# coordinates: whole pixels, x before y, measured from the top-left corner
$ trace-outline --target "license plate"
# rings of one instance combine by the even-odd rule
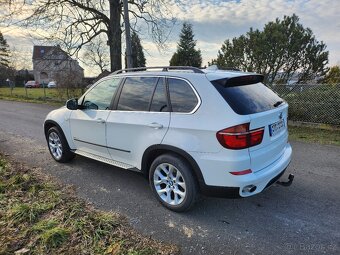
[[[285,129],[285,123],[284,119],[283,119],[279,121],[270,125],[269,124],[269,128],[270,136],[275,136],[280,133]]]

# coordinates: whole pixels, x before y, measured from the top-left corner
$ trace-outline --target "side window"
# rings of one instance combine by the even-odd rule
[[[152,100],[150,111],[155,112],[167,112],[169,111],[167,99],[166,95],[166,91],[164,78],[160,78],[155,90]]]
[[[111,101],[119,84],[121,79],[115,78],[111,79],[108,79],[101,82],[90,90],[85,96],[84,98],[83,105],[84,109],[104,110],[108,109],[111,103]]]
[[[154,77],[128,77],[125,81],[118,103],[117,110],[130,111],[149,111],[149,104],[158,78]]]
[[[191,87],[186,81],[178,79],[173,78],[169,78],[168,81],[170,96],[171,103],[173,112],[189,113],[190,112],[195,108],[198,103],[198,100],[194,92]]]

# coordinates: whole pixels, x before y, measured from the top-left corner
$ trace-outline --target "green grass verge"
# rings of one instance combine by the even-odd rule
[[[70,89],[67,91],[66,89],[56,88],[47,89],[41,88],[34,88],[26,89],[21,87],[12,89],[12,91],[8,88],[1,87],[0,90],[0,99],[15,101],[29,102],[38,103],[46,103],[56,105],[64,105],[67,99],[75,97],[79,97],[82,93],[82,89]]]
[[[340,146],[340,130],[338,129],[332,128],[324,129],[305,126],[289,126],[289,139],[291,140],[307,142],[323,144],[337,145]]]
[[[85,202],[75,196],[71,188],[57,184],[37,170],[33,170],[27,166],[5,159],[0,153],[0,254],[14,254],[17,250],[29,254],[121,254],[136,255],[167,254],[178,254],[179,250],[176,246],[162,243],[140,235],[129,226],[126,219],[120,215],[112,212],[103,212],[95,209]]]

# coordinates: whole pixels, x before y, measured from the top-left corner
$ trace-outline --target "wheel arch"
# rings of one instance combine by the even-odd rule
[[[64,132],[60,125],[56,122],[52,120],[46,120],[44,123],[44,131],[45,137],[47,137],[47,133],[50,128],[54,126],[56,126],[63,134],[65,136]]]
[[[169,145],[159,144],[157,145],[153,145],[147,148],[144,153],[142,159],[141,169],[142,173],[146,176],[148,176],[149,170],[151,165],[154,160],[154,159],[163,154],[168,153],[173,153],[178,155],[186,160],[190,165],[198,182],[200,187],[204,186],[205,184],[203,176],[199,166],[192,156],[183,150],[179,148]]]

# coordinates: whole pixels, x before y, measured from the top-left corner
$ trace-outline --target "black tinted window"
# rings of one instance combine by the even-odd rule
[[[83,107],[86,109],[102,110],[106,110],[109,108],[112,99],[118,86],[121,79],[115,78],[114,78],[102,81],[94,87],[85,95],[83,103]]]
[[[150,111],[157,112],[167,112],[168,110],[166,94],[166,90],[163,77],[161,78],[158,83],[155,90],[152,101]]]
[[[117,108],[118,110],[133,111],[149,111],[149,104],[158,78],[152,77],[128,77],[125,81],[119,100]]]
[[[270,89],[263,84],[259,83],[247,85],[228,87],[224,87],[217,81],[213,81],[212,83],[222,96],[225,100],[236,113],[243,115],[251,114],[266,111],[275,108],[273,105],[279,101],[284,101],[279,96]]]
[[[168,80],[170,96],[172,108],[173,113],[174,112],[186,112],[186,113],[190,112],[195,108],[198,103],[198,100],[194,92],[191,87],[186,81],[178,79],[170,78]]]

